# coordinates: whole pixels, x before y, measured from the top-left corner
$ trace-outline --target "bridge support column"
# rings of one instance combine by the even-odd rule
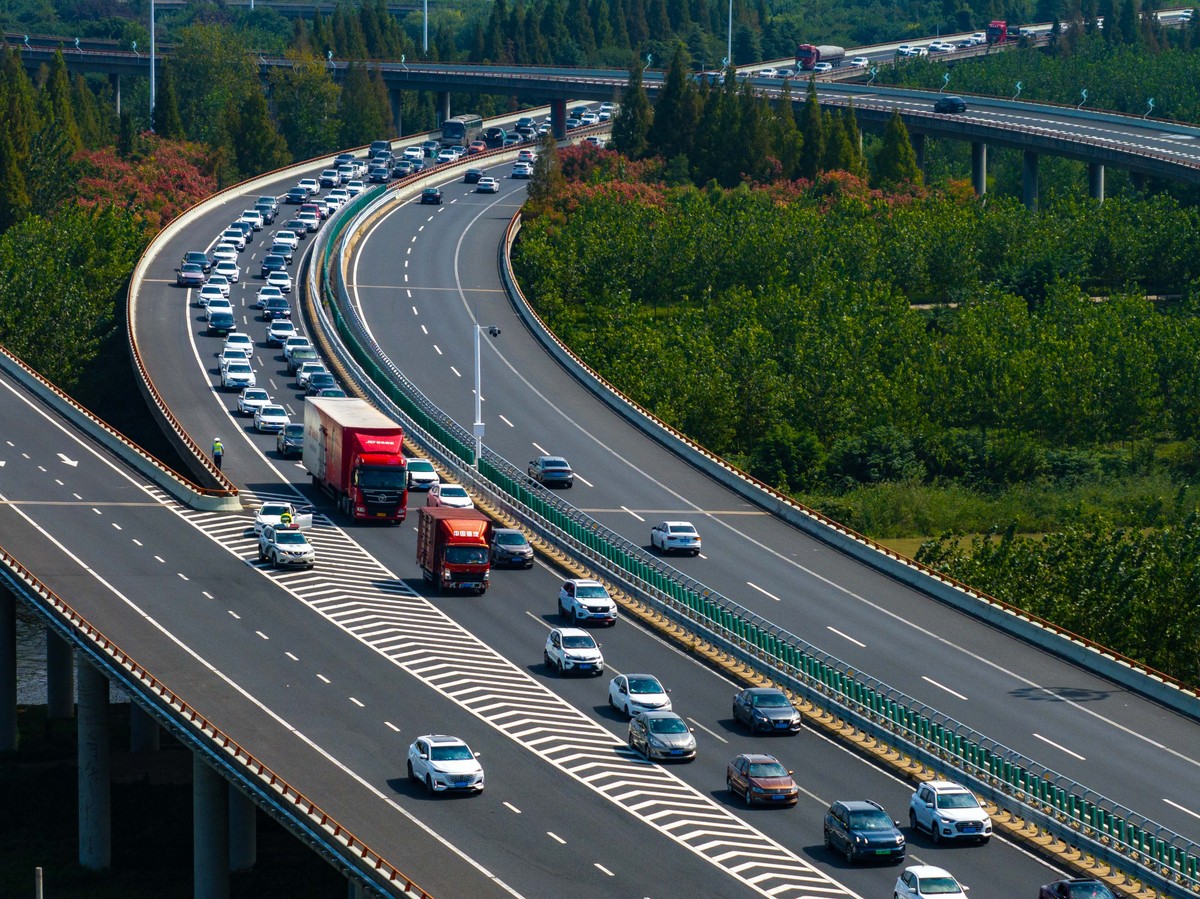
[[[567,135],[566,120],[567,116],[566,103],[566,99],[556,99],[551,101],[550,105],[551,111],[551,130],[553,135],[556,140],[564,140]]]
[[[972,182],[976,196],[984,196],[986,192],[987,166],[987,145],[982,142],[972,142],[971,150]]]
[[[439,125],[451,116],[450,96],[449,92],[439,92],[436,99],[438,115],[438,123]]]
[[[1022,178],[1023,202],[1027,209],[1036,210],[1038,206],[1038,164],[1039,158],[1037,153],[1032,151],[1023,151]]]
[[[388,91],[394,130],[394,134],[398,137],[402,136],[402,92],[397,89],[392,89]]]
[[[914,151],[918,167],[924,174],[925,164],[925,148],[926,136],[921,133],[910,134],[910,141]]]
[[[1145,187],[1146,177],[1144,173],[1136,172],[1130,172],[1130,178],[1133,186],[1139,195],[1145,193]]]
[[[109,76],[111,85],[114,93],[115,103],[115,110],[117,119],[119,119],[121,114],[121,82],[119,73],[114,73]]]
[[[223,777],[210,766],[200,753],[193,752],[193,853],[194,877],[193,896],[197,899],[228,899],[230,855],[229,828],[228,786]]]
[[[1103,164],[1097,163],[1089,163],[1088,170],[1089,196],[1093,199],[1103,203],[1105,197],[1105,169]]]
[[[130,751],[136,753],[142,753],[157,752],[160,747],[160,731],[157,721],[139,705],[135,702],[130,702]]]
[[[16,655],[16,599],[13,593],[5,587],[0,586],[0,752],[16,750],[18,742],[17,730]]]
[[[94,870],[107,869],[111,864],[110,708],[109,703],[109,684],[105,675],[81,656],[78,665],[79,695],[79,710],[77,730],[78,774],[79,863],[82,867]]]
[[[256,863],[256,820],[257,808],[253,802],[232,784],[228,784],[229,826],[229,870],[236,872],[252,870]]]
[[[47,699],[47,720],[74,718],[75,712],[75,683],[73,663],[73,650],[70,644],[51,629],[47,628],[46,659]]]
[[[361,882],[351,878],[347,882],[348,886],[347,899],[367,899],[367,894]]]

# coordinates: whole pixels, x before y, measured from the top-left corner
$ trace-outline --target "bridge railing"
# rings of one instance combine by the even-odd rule
[[[320,270],[310,272],[309,289],[316,292],[317,326],[328,329],[341,357],[366,392],[420,440],[431,439],[430,451],[458,478],[552,544],[567,557],[601,573],[642,613],[663,619],[706,648],[801,696],[819,713],[932,770],[965,783],[1024,825],[1080,848],[1087,855],[1161,895],[1182,896],[1200,892],[1200,846],[1124,806],[1040,764],[849,665],[663,562],[528,479],[525,472],[485,447],[476,472],[473,436],[423,395],[371,338],[345,288],[341,255],[349,239],[392,195],[424,186],[420,177],[362,197],[324,238]],[[508,288],[519,305],[524,303],[506,260],[519,223],[515,218],[500,252]]]

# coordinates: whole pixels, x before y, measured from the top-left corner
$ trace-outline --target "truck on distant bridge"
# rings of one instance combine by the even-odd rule
[[[833,45],[821,45],[801,44],[796,50],[796,64],[798,69],[812,71],[818,63],[827,63],[834,68],[840,66],[846,55],[845,48]]]

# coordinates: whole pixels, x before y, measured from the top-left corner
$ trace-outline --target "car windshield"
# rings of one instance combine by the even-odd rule
[[[276,542],[280,544],[295,545],[306,545],[308,541],[300,531],[276,531]]]
[[[303,435],[303,425],[298,423],[293,424],[289,424],[285,427],[284,432],[285,436],[292,437],[298,437]]]
[[[260,412],[261,417],[264,418],[286,416],[286,411],[280,406],[269,405],[262,408]]]
[[[289,506],[284,504],[266,503],[260,509],[260,515],[264,517],[275,516],[279,516],[290,510]]]
[[[251,372],[252,370],[249,364],[245,363],[231,363],[227,369],[230,374],[246,374]]]
[[[388,466],[386,467],[359,467],[357,471],[357,482],[360,488],[371,489],[403,490],[406,486],[405,479],[405,470],[399,466]]]
[[[684,535],[695,535],[695,529],[690,526],[682,525],[684,526],[670,526],[669,530],[671,534]]]
[[[1070,885],[1068,894],[1071,899],[1113,899],[1113,893],[1106,887],[1097,883],[1090,884],[1074,884]]]
[[[954,894],[961,894],[961,888],[952,876],[940,876],[919,877],[919,891],[921,895]]]
[[[578,586],[576,589],[576,596],[581,599],[604,598],[608,598],[608,594],[606,590],[603,586],[595,585],[597,586]]]
[[[454,746],[432,746],[430,755],[431,760],[440,761],[452,761],[471,760],[473,756],[469,748],[464,745],[458,745]]]
[[[749,768],[749,776],[761,778],[780,777],[787,777],[788,773],[784,766],[778,762],[752,763]]]
[[[632,694],[655,694],[664,692],[660,683],[654,677],[629,677],[629,692]]]
[[[762,694],[757,694],[752,697],[752,704],[757,707],[764,708],[778,708],[790,705],[786,697],[779,693],[766,693]]]
[[[268,395],[264,389],[248,388],[243,394],[245,399],[248,400],[258,401],[268,399]]]
[[[974,795],[968,792],[952,792],[954,793],[939,794],[936,798],[936,804],[938,808],[947,809],[954,809],[977,808],[979,804]]]
[[[463,487],[455,485],[442,486],[440,493],[441,497],[460,498],[467,498],[467,493]]]
[[[678,717],[667,717],[665,718],[652,718],[648,720],[648,725],[650,732],[658,734],[670,734],[687,733],[687,728],[684,722]]]
[[[592,649],[596,647],[594,639],[587,635],[563,635],[562,640],[564,648],[575,649]]]
[[[874,831],[883,831],[892,830],[894,826],[891,820],[883,811],[875,810],[852,812],[850,816],[850,827],[855,830]]]
[[[433,473],[434,469],[430,462],[423,460],[410,460],[408,463],[408,468],[410,472]]]
[[[452,546],[446,548],[445,557],[446,562],[454,564],[485,564],[488,560],[488,554],[486,549],[482,547],[456,547]]]
[[[526,543],[524,535],[517,532],[500,532],[496,534],[495,542],[507,546],[519,546]]]

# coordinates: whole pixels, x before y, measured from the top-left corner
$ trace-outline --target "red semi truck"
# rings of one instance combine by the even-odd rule
[[[403,433],[402,427],[362,399],[309,397],[305,402],[303,463],[315,482],[334,496],[340,511],[355,518],[400,523],[405,519],[407,508],[406,462],[402,453]]]
[[[425,506],[418,509],[418,529],[416,557],[426,581],[435,585],[440,592],[451,590],[472,590],[481,595],[487,591],[490,575],[490,535],[492,524],[489,518],[477,510],[442,506],[432,507]]]
[[[987,44],[1004,43],[1009,40],[1009,32],[1006,20],[994,20],[987,25],[986,38]]]
[[[813,70],[817,63],[825,62],[834,67],[840,66],[845,58],[846,52],[843,47],[831,45],[822,45],[800,44],[796,52],[796,65],[799,70]]]

